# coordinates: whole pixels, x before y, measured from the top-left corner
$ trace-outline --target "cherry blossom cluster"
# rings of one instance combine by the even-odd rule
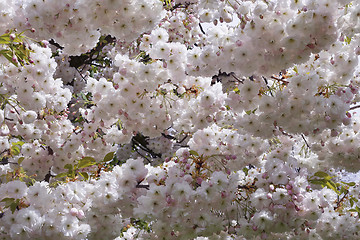
[[[359,153],[360,63],[360,2],[348,0],[272,0],[264,1],[230,0],[213,1],[201,0],[157,0],[53,1],[28,0],[2,2],[0,9],[0,239],[246,239],[358,239],[360,234],[360,185],[358,179],[354,182],[343,181],[340,171],[357,172],[360,168]]]

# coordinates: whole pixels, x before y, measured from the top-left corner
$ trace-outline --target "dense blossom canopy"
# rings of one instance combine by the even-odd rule
[[[356,113],[360,103],[360,2],[355,0],[66,0],[0,0],[0,227],[0,239],[197,239],[360,239],[360,183],[341,181],[339,171],[355,172],[360,170],[360,119]]]

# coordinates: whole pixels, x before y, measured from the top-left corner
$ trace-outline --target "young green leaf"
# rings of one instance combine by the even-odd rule
[[[82,158],[79,162],[79,163],[77,167],[79,169],[84,168],[95,165],[96,163],[95,159],[91,157],[86,157]]]
[[[111,152],[107,154],[105,155],[107,156],[105,156],[103,161],[106,162],[107,162],[113,159],[114,157],[115,152]]]

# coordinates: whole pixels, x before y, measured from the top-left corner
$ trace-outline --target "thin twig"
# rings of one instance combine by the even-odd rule
[[[135,148],[135,150],[139,155],[145,159],[150,163],[152,162],[148,159],[148,158],[138,151],[139,150]]]
[[[356,105],[358,106],[354,106],[349,109],[349,110],[353,110],[359,108],[360,108],[360,105]]]
[[[308,143],[303,134],[301,134],[302,137],[306,144],[309,149],[310,147]]]
[[[137,183],[136,188],[144,188],[148,190],[149,190],[149,185],[142,185],[138,184]]]
[[[202,27],[201,23],[199,23],[199,25],[200,29],[203,34],[206,34]]]
[[[272,92],[270,87],[269,87],[267,79],[263,76],[262,77],[272,97],[274,97],[274,96]]]

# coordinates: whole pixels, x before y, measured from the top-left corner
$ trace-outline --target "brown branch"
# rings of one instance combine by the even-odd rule
[[[356,105],[358,106],[354,106],[349,109],[349,110],[353,110],[359,108],[360,108],[360,105]]]

